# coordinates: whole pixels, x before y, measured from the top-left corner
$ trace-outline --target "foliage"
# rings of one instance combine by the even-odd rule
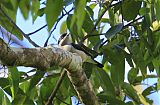
[[[20,39],[22,39],[24,34],[14,23],[16,22],[16,14],[19,7],[24,19],[28,19],[30,11],[34,22],[38,16],[39,17],[46,16],[46,20],[49,32],[54,31],[59,21],[64,18],[66,19],[61,25],[60,33],[64,33],[68,29],[72,35],[73,41],[80,43],[80,44],[85,42],[85,45],[103,55],[102,62],[104,65],[103,69],[96,67],[92,64],[86,64],[85,71],[88,77],[91,81],[94,89],[101,103],[107,103],[110,105],[126,105],[151,104],[154,102],[147,98],[147,96],[160,89],[160,74],[159,70],[160,66],[160,54],[159,56],[160,48],[160,37],[158,36],[160,33],[160,16],[159,12],[160,8],[160,0],[0,0],[0,25],[4,27],[9,32],[14,34]],[[45,73],[54,69],[43,71],[35,69],[28,72],[21,72],[15,67],[8,67],[9,73],[8,78],[0,78],[0,104],[7,105],[13,104],[14,105],[35,105],[33,104],[41,105],[45,104],[55,86],[57,81],[60,76],[60,68],[55,67],[51,76]],[[76,94],[68,78],[65,77],[53,100],[55,105],[64,104],[66,103],[71,104],[70,97]],[[143,94],[138,93],[133,87],[139,84],[142,84],[142,81],[148,78],[153,78],[157,78],[156,83],[152,86],[150,86],[141,93]],[[131,68],[128,74],[128,79],[129,83],[124,82],[125,67],[125,63],[128,63]],[[149,75],[147,71],[151,72],[156,71],[156,76]],[[126,101],[126,97],[130,98],[129,102]],[[72,9],[68,11],[67,7],[72,7]],[[8,95],[12,98],[10,102],[8,96]],[[108,29],[105,27],[107,26],[111,27]],[[33,75],[27,75],[32,72]],[[137,75],[140,73],[142,74],[141,76]],[[103,36],[103,41],[101,36]]]

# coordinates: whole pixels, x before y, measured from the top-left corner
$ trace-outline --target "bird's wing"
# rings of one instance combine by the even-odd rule
[[[91,56],[91,58],[94,58],[98,56],[100,54],[95,51],[89,48],[82,44],[81,45],[73,43],[70,44],[75,48],[84,52],[89,56]]]
[[[85,46],[87,48],[82,47],[77,44],[73,43],[70,44],[76,49],[82,51],[89,56],[90,56],[90,58],[95,62],[94,65],[95,63],[98,67],[102,68],[103,66],[104,65],[100,63],[95,60],[94,61],[94,57],[90,52],[89,54],[89,50],[92,50],[90,49],[89,48]]]

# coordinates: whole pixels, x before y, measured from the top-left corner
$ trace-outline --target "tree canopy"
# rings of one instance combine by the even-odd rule
[[[60,30],[60,34],[67,32],[71,33],[72,41],[87,49],[87,51],[92,54],[94,58],[100,56],[99,62],[100,60],[105,67],[100,68],[93,64],[87,63],[83,63],[83,69],[91,85],[99,103],[99,104],[120,105],[141,105],[139,104],[149,105],[154,103],[152,99],[148,98],[148,95],[158,91],[160,88],[160,40],[159,34],[160,36],[160,0],[1,0],[0,3],[0,55],[1,70],[8,70],[7,76],[1,77],[0,80],[0,104],[5,105],[45,105],[49,100],[56,105],[70,105],[72,95],[78,98],[80,104],[84,98],[79,96],[79,92],[75,89],[75,85],[68,75],[67,77],[62,64],[55,65],[51,67],[45,63],[45,57],[50,60],[48,57],[52,57],[45,52],[50,38],[54,37],[52,33],[56,30]],[[16,25],[17,11],[20,10],[25,20],[32,16],[33,24],[39,18],[46,17],[46,24],[39,29],[26,33],[24,33],[22,29]],[[42,50],[38,50],[29,48],[17,51],[20,56],[27,56],[31,58],[18,65],[17,64],[22,61],[15,61],[18,57],[17,55],[10,57],[7,55],[14,55],[11,50],[13,47],[10,41],[16,43],[10,35],[11,34],[21,40],[26,39],[35,47],[42,48]],[[31,38],[34,33],[39,33],[43,35],[40,31],[46,28],[49,33],[47,40],[44,40],[44,46],[40,46]],[[133,87],[139,85],[143,85],[143,81],[149,78],[156,78],[155,83],[147,85],[147,88],[140,92]],[[27,71],[19,71],[18,66],[35,67]],[[124,66],[127,64],[131,67],[127,75],[127,83],[125,80],[125,74],[128,69]],[[34,66],[31,64],[32,60],[32,56],[37,56],[37,58]],[[28,56],[31,52],[36,52],[37,55]],[[7,34],[9,41],[5,42],[5,34]],[[42,51],[44,55],[40,55],[37,51]],[[61,25],[60,29],[57,29],[57,25]],[[77,86],[83,83],[77,82],[76,85]],[[7,31],[7,33],[3,33],[3,29]],[[2,51],[3,47],[4,48],[9,50]],[[150,73],[155,72],[154,75]],[[90,105],[88,101],[86,104]],[[79,76],[78,74],[73,76]],[[50,97],[54,94],[54,97]]]

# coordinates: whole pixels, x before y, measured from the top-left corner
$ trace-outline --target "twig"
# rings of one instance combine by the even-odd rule
[[[84,37],[86,39],[90,37],[101,36],[101,35],[105,35],[107,33],[102,33],[98,34],[91,34],[93,35],[89,34]]]
[[[110,3],[102,13],[99,17],[95,24],[90,33],[92,33],[96,27],[99,23],[103,16],[110,7],[112,3],[114,0],[112,0]]]
[[[123,25],[123,29],[127,28],[129,26],[133,23],[143,18],[145,16],[142,16],[130,22],[124,26]]]
[[[51,36],[53,31],[55,30],[58,24],[61,19],[58,19],[53,29],[50,33],[44,45],[44,47],[46,47]]]
[[[103,16],[106,12],[111,6],[111,5],[114,0],[112,0],[110,3],[105,9],[102,13],[98,18],[98,19],[95,24],[93,28],[91,30],[90,34],[94,33],[93,32],[96,28],[96,27],[99,23]],[[81,43],[89,37],[91,37],[91,36],[87,34],[88,35],[84,36],[80,42]]]
[[[48,100],[45,105],[51,105],[53,98],[55,97],[58,90],[67,72],[65,69],[63,69],[60,77],[55,86],[55,87],[50,96],[48,99]]]
[[[44,45],[44,47],[47,46],[49,40],[52,34],[56,28],[59,22],[64,16],[69,14],[74,8],[73,8],[64,14],[62,14],[62,16],[58,18],[56,23],[53,29],[50,33]]]
[[[99,48],[101,48],[105,43],[109,42],[108,38],[107,40],[102,43]]]
[[[91,35],[89,34],[84,37],[83,37],[82,41],[83,41],[88,38],[91,37],[103,35],[107,34],[105,33],[101,33],[99,34],[95,34]],[[140,17],[130,22],[124,26],[123,27],[122,29],[125,29],[126,28],[135,22],[143,18],[143,17],[144,16]]]
[[[38,29],[33,32],[27,34],[25,34],[29,36],[36,33],[37,32],[41,30],[47,26],[47,24]]]
[[[4,17],[5,15],[7,19],[20,31],[23,35],[33,46],[38,47],[40,46],[38,45],[33,41],[30,39],[30,37],[25,34],[14,22],[3,10],[0,5],[0,10],[4,15]]]

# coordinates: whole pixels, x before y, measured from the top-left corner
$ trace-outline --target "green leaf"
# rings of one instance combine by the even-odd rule
[[[11,1],[9,0],[1,0],[0,3],[2,5],[8,9],[13,10],[14,8]],[[14,1],[15,0],[13,0],[13,1]]]
[[[74,27],[71,27],[71,24],[73,15],[71,13],[69,16],[68,14],[67,21],[67,29],[68,27],[70,34],[71,32],[71,36],[74,43],[75,40],[78,40],[78,36],[77,27],[75,23],[74,22]]]
[[[18,70],[16,67],[11,67],[9,68],[8,69],[10,74],[9,77],[11,79],[12,87],[11,85],[12,98],[14,99],[15,98],[18,91],[19,84],[20,78]]]
[[[138,69],[140,69],[143,76],[146,76],[147,71],[146,68],[146,63],[143,56],[144,56],[142,52],[144,49],[141,49],[139,43],[135,42],[137,41],[133,41],[129,43],[128,42],[127,46],[129,50],[132,55],[132,58]]]
[[[122,84],[124,80],[125,64],[125,59],[123,50],[119,49],[116,47],[113,48],[112,46],[112,50],[110,47],[106,46],[104,50],[104,55],[105,59],[107,59],[111,64],[111,77],[113,82],[115,86],[117,86],[118,89],[119,85],[121,85],[121,82]]]
[[[67,32],[67,25],[66,21],[63,21],[60,28],[60,34],[62,34],[66,32]]]
[[[50,31],[52,27],[55,23],[63,8],[63,0],[47,0],[45,12],[46,14],[46,19],[48,27],[49,32]]]
[[[132,84],[133,84],[138,74],[138,69],[134,68],[131,68],[131,69],[128,74],[128,81]]]
[[[27,97],[28,95],[28,98],[33,100],[36,99],[34,98],[38,96],[38,91],[39,87],[38,89],[39,84],[36,88],[35,86],[29,91],[28,91],[30,84],[30,82],[26,80],[26,81],[21,83],[19,87],[20,87],[20,88],[24,93]]]
[[[159,20],[160,20],[160,12],[159,14],[160,6],[160,0],[156,0],[155,3],[155,8],[156,12],[155,16],[156,14],[156,19]]]
[[[94,19],[94,13],[92,9],[88,6],[86,6],[87,11],[92,19]],[[84,21],[85,21],[85,20],[84,19]]]
[[[106,103],[106,99],[107,100],[107,104],[110,105],[128,105],[126,104],[122,101],[118,99],[115,98],[117,97],[113,97],[108,95],[104,95],[104,93],[101,93],[97,95],[99,99],[100,102],[105,103]]]
[[[27,19],[29,15],[30,5],[30,0],[20,0],[19,5],[19,9],[20,7],[21,12],[23,15],[24,19]]]
[[[114,26],[115,24],[115,16],[114,12],[111,8],[108,10],[109,14],[109,21],[111,26]]]
[[[1,18],[0,25],[4,28],[9,32],[13,34],[21,40],[23,39],[23,34],[17,27],[16,28],[14,24],[13,26],[13,23],[9,20],[11,19],[13,22],[16,22],[16,14],[17,10],[16,9],[14,10],[10,10],[2,6],[0,10],[0,16],[1,16],[0,20]],[[7,16],[11,18],[10,19],[7,18]]]
[[[107,31],[105,35],[107,38],[111,38],[115,36],[115,34],[116,34],[122,30],[123,26],[123,24],[121,23],[112,27]]]
[[[157,92],[157,83],[153,85],[146,88],[142,93],[142,94],[144,97],[149,95],[155,92]]]
[[[94,26],[94,24],[90,17],[88,13],[86,13],[84,22],[82,27],[85,31],[85,32],[89,34]]]
[[[23,94],[17,94],[15,99],[13,100],[12,105],[35,105],[33,101],[28,98],[28,97]]]
[[[132,59],[130,54],[126,53],[125,54],[126,60],[130,67],[134,67]]]
[[[32,87],[33,89],[35,85],[36,86],[44,75],[44,72],[38,70],[35,75],[31,78],[30,83],[28,90],[29,91],[31,91]]]
[[[4,89],[10,86],[10,82],[8,78],[0,78],[0,87]]]
[[[120,61],[115,64],[112,64],[111,67],[111,77],[114,84],[114,86],[115,84],[118,88],[119,86],[124,80],[125,64],[125,59],[121,59]]]
[[[76,22],[78,33],[81,34],[81,31],[83,30],[81,30],[83,23],[85,19],[85,14],[86,14],[85,10],[86,4],[86,0],[76,0],[75,3],[75,10],[74,14],[72,18],[73,22],[72,20],[71,25],[72,28],[75,22]]]
[[[41,16],[40,17],[44,15],[45,7],[40,9],[39,9],[37,13],[37,16]]]
[[[142,7],[139,11],[142,16],[147,15],[145,14],[149,13],[150,10],[148,9],[150,8]]]
[[[58,79],[57,75],[56,77],[55,75],[53,79],[53,77],[49,77],[43,80],[42,85],[40,88],[40,94],[43,101],[46,101],[51,94],[51,93],[53,90],[56,83]]]
[[[136,91],[134,89],[130,84],[124,82],[121,86],[124,92],[125,93],[126,93],[128,97],[132,98],[137,104],[140,104],[141,103],[140,100],[139,96],[138,96]]]
[[[90,33],[92,30],[94,26],[94,21],[92,21],[88,13],[86,11],[85,19],[82,27],[83,29],[86,33],[90,34]],[[97,41],[100,40],[99,36],[93,36],[95,37],[91,37],[87,38],[89,39],[90,42],[91,40],[91,44],[94,45],[96,44],[96,40],[95,42],[96,39]],[[95,30],[91,33],[94,34],[98,34],[98,32],[99,31]]]
[[[0,104],[3,105],[11,105],[11,104],[8,98],[2,89],[0,87]]]
[[[38,0],[32,0],[32,5],[31,10],[33,21],[35,21],[35,19],[36,19],[38,15],[37,14],[40,7],[40,1]]]
[[[134,20],[138,14],[139,12],[139,10],[141,6],[141,1],[131,0],[124,0],[122,5],[122,9],[123,17],[126,21]]]
[[[106,95],[115,97],[116,95],[114,87],[112,82],[109,76],[105,71],[100,69],[101,70],[96,70],[96,73],[97,75],[100,79],[102,88],[103,88]]]
[[[30,85],[29,81],[23,81],[25,82],[21,82],[20,86],[18,87],[23,90],[24,94],[25,93],[27,92]]]

